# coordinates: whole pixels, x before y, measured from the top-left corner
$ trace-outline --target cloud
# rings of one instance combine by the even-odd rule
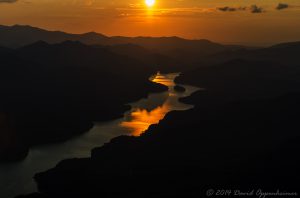
[[[225,7],[216,8],[220,11],[224,11],[225,12],[229,11],[229,12],[238,10],[237,9],[237,8],[225,6]]]
[[[14,3],[18,1],[19,0],[0,0],[0,3]]]
[[[217,10],[225,12],[241,11],[244,11],[248,8],[244,7],[234,7],[224,6],[226,7],[221,7],[217,8]]]
[[[276,8],[278,10],[280,10],[285,9],[289,7],[289,5],[284,3],[279,3]]]
[[[263,8],[261,7],[256,6],[258,5],[252,5],[250,8],[251,13],[262,13],[263,12]]]
[[[228,7],[230,6],[220,7],[216,9],[223,12],[228,12],[241,11],[245,11],[250,10],[251,13],[260,13],[264,12],[263,8],[261,7],[256,6],[258,5],[251,5],[253,6],[245,7]]]

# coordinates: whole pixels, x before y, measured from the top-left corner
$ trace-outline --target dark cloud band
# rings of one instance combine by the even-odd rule
[[[262,13],[263,12],[263,8],[261,7],[256,6],[258,5],[252,5],[250,8],[251,12],[254,13]]]
[[[263,8],[256,5],[253,5],[249,7],[227,7],[229,6],[221,7],[217,8],[217,10],[224,12],[230,12],[239,11],[243,11],[250,10],[251,13],[260,13],[264,12]]]
[[[276,8],[278,10],[280,10],[285,9],[289,7],[289,5],[284,3],[279,3]]]
[[[237,9],[238,8],[231,7],[225,6],[227,7],[223,7],[217,8],[218,10],[226,12],[227,11],[236,11]]]
[[[14,3],[18,1],[19,0],[0,0],[0,3]]]

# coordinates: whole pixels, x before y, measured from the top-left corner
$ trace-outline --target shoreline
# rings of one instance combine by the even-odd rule
[[[130,118],[132,113],[134,113],[137,107],[141,106],[146,109],[144,110],[156,112],[157,110],[155,106],[159,107],[161,104],[166,102],[166,96],[173,98],[173,96],[168,96],[169,91],[167,92],[154,92],[140,100],[136,103],[130,103],[132,110],[126,112],[126,118],[122,118],[110,121],[99,122],[95,122],[94,126],[90,132],[81,134],[63,143],[64,144],[59,143],[36,146],[32,147],[30,154],[22,163],[22,164],[30,166],[32,160],[40,160],[43,165],[39,167],[46,167],[44,168],[39,168],[30,175],[28,176],[33,176],[35,173],[44,171],[50,168],[55,166],[61,159],[65,159],[77,157],[81,158],[90,156],[91,150],[96,147],[103,144],[120,135],[128,134],[127,130],[133,130],[129,128],[122,132],[125,128],[120,131],[119,132],[119,128],[113,128],[116,126],[125,127],[128,125],[120,125],[122,120],[127,122],[129,118],[134,120],[134,117]],[[20,165],[21,169],[12,175],[22,175],[20,182],[29,174],[19,173],[18,172],[23,170],[21,163]],[[49,163],[47,161],[52,159],[52,154],[50,153],[56,154],[56,153],[63,156],[53,160],[53,162]],[[87,149],[87,144],[89,140],[95,143],[96,145],[91,147],[91,149]],[[66,154],[72,151],[73,155],[64,155],[61,149],[65,150]],[[178,105],[176,102],[174,108],[178,109],[183,108]],[[44,153],[50,152],[48,157],[41,153],[44,149]],[[7,174],[3,179],[7,178],[8,179],[14,177]],[[190,108],[189,105],[182,104],[184,108]],[[23,191],[25,194],[30,193],[27,191]],[[175,102],[175,98],[171,100]],[[180,95],[186,95],[181,93]]]

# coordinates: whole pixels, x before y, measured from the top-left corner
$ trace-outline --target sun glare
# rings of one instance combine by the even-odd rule
[[[145,0],[145,4],[149,7],[150,7],[154,6],[155,2],[155,0]]]

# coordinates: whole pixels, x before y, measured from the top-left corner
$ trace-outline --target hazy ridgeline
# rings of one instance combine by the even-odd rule
[[[19,154],[20,141],[26,145],[64,139],[89,128],[92,120],[100,120],[112,118],[121,114],[126,108],[124,104],[144,96],[151,91],[159,91],[165,88],[149,82],[147,78],[158,70],[167,71],[183,71],[177,82],[191,84],[206,89],[196,93],[182,101],[196,105],[194,109],[183,112],[173,112],[157,125],[153,126],[140,137],[118,137],[102,147],[93,150],[91,158],[65,160],[52,169],[35,176],[41,193],[24,197],[94,197],[93,194],[104,197],[146,197],[205,196],[206,189],[220,187],[253,189],[264,188],[272,190],[280,188],[286,191],[297,189],[299,174],[299,121],[300,42],[281,44],[265,48],[253,48],[223,45],[204,40],[187,40],[175,37],[152,38],[140,37],[135,38],[117,37],[108,37],[94,33],[77,35],[60,32],[50,32],[28,26],[0,27],[1,60],[1,89],[4,97],[1,97],[3,127],[7,132],[4,136],[14,144],[6,146]],[[27,31],[34,37],[21,36],[17,33]],[[33,43],[39,40],[47,41]]]

